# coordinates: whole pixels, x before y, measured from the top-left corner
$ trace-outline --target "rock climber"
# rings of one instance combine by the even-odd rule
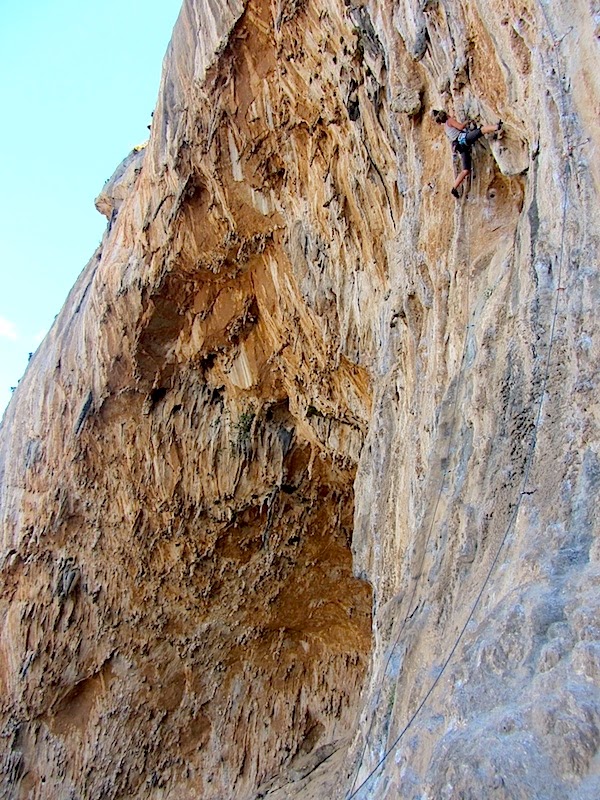
[[[470,173],[472,164],[471,151],[472,145],[483,135],[499,132],[504,124],[500,121],[495,125],[479,126],[472,130],[467,130],[467,123],[462,123],[450,116],[444,110],[433,110],[432,115],[437,124],[443,124],[446,135],[452,144],[453,150],[461,155],[462,169],[455,181],[450,193],[455,197],[459,198],[458,188]]]

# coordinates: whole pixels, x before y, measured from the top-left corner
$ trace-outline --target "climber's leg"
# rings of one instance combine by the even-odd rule
[[[455,181],[454,186],[453,184],[453,189],[457,189],[462,183],[470,174],[470,169],[463,169],[459,174]]]
[[[481,126],[473,130],[466,133],[466,142],[469,146],[473,144],[482,136],[500,131],[502,127],[502,122],[500,121],[497,125],[491,125]]]
[[[502,120],[497,123],[499,124],[493,125],[483,126],[481,129],[482,134],[488,134],[497,132],[501,130],[503,126]]]
[[[484,134],[484,128],[479,127],[469,131],[466,134],[466,145],[471,146]]]
[[[461,158],[462,170],[458,175],[455,181],[451,192],[453,196],[458,197],[457,189],[470,174],[472,165],[470,147],[464,145],[460,145],[456,148],[459,153]]]

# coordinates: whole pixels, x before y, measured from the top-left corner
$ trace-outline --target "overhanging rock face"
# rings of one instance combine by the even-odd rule
[[[600,353],[595,310],[598,306],[598,14],[592,2],[511,2],[213,3],[185,0],[169,49],[148,146],[126,158],[96,200],[109,222],[105,235],[16,391],[0,428],[1,586],[0,698],[2,798],[236,798],[594,798],[600,795],[597,748],[600,741],[597,500],[600,477],[597,387]],[[472,178],[459,202],[451,198],[452,158],[448,143],[429,113],[435,107],[489,124],[504,119],[505,136],[476,144]]]

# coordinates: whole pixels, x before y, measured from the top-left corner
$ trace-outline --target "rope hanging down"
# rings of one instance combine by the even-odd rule
[[[412,608],[419,583],[435,522],[440,501],[446,485],[457,417],[458,403],[464,370],[467,350],[469,323],[469,277],[467,273],[466,294],[467,322],[464,333],[462,354],[458,374],[453,402],[453,408],[446,452],[442,462],[444,466],[430,521],[421,555],[413,581],[413,585],[407,606],[407,610],[399,631],[388,653],[377,694],[375,705],[378,703],[389,665],[409,619],[414,615]],[[371,734],[373,723],[373,716],[371,720],[350,791],[353,792],[356,781],[362,765]],[[470,263],[470,237],[467,236],[467,243],[466,264]]]
[[[436,677],[401,731],[360,785],[354,789],[358,773],[362,764],[372,726],[371,722],[354,780],[350,792],[345,800],[353,800],[367,784],[394,751],[421,711],[427,703],[457,650],[481,600],[509,535],[517,519],[528,482],[535,451],[552,357],[560,297],[564,288],[562,284],[564,271],[566,222],[571,169],[569,158],[573,155],[567,124],[565,94],[560,77],[561,73],[557,50],[567,34],[559,39],[555,38],[546,12],[540,0],[540,6],[549,32],[554,44],[553,48],[556,64],[556,73],[559,77],[559,89],[561,100],[561,116],[565,123],[565,175],[561,214],[561,231],[557,273],[557,286],[553,311],[551,320],[547,354],[532,438],[527,454],[520,491],[505,530],[487,573],[466,619]],[[386,661],[382,682],[385,678],[390,661],[410,615],[406,615]],[[428,532],[421,565],[422,565],[434,522],[437,509],[447,474],[446,469],[436,501],[431,526]],[[410,607],[417,586],[416,582],[411,595]],[[451,427],[453,433],[454,419]],[[467,336],[465,331],[465,344]]]

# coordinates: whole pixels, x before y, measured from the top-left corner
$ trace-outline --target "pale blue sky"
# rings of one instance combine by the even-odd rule
[[[100,241],[107,221],[94,208],[94,201],[103,184],[133,146],[147,139],[149,119],[157,98],[162,62],[182,0],[105,0],[85,3],[77,0],[0,0],[0,339],[0,415],[10,398],[10,387],[15,385],[27,367],[28,353],[35,350],[60,309],[70,289]]]

